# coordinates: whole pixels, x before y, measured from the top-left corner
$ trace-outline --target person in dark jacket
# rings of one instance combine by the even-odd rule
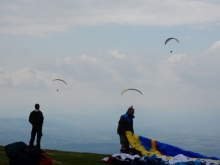
[[[120,119],[118,123],[117,133],[119,134],[120,142],[121,146],[121,150],[119,151],[123,152],[127,152],[125,151],[129,149],[129,143],[125,133],[125,131],[132,131],[130,132],[134,133],[133,124],[134,113],[134,109],[132,105],[131,107],[129,107],[126,113],[120,117]]]
[[[32,125],[31,138],[29,144],[31,146],[33,146],[36,134],[37,134],[37,141],[36,139],[37,144],[36,146],[40,148],[41,147],[40,144],[41,138],[43,134],[42,133],[42,129],[44,117],[42,112],[38,109],[40,109],[40,105],[39,104],[35,104],[35,110],[34,110],[30,113],[29,120],[29,121]]]

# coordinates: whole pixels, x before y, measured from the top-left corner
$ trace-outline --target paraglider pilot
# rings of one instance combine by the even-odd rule
[[[40,106],[39,104],[35,104],[35,110],[32,111],[29,116],[29,121],[32,125],[31,138],[29,144],[29,146],[33,146],[36,134],[37,134],[37,141],[36,139],[37,143],[36,146],[40,148],[41,147],[40,144],[41,138],[43,134],[42,133],[42,129],[44,117],[42,112],[39,110]]]
[[[120,119],[118,123],[117,134],[118,132],[120,140],[121,148],[120,152],[122,153],[126,153],[129,149],[129,143],[125,133],[125,131],[132,131],[130,132],[134,133],[133,124],[134,113],[134,109],[132,105],[131,107],[129,107],[126,113],[120,117]]]

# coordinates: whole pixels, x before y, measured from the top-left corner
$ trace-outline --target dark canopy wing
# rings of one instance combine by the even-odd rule
[[[168,42],[173,39],[177,41],[179,44],[179,41],[175,38],[168,38],[165,42],[165,46],[167,43]]]

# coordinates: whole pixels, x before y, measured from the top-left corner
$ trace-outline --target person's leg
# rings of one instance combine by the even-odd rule
[[[42,135],[42,128],[39,128],[37,131],[37,147],[41,148],[39,147],[41,147],[40,143]]]
[[[33,146],[34,140],[35,140],[35,136],[37,131],[35,127],[32,127],[31,136],[31,138],[29,144],[31,146]]]
[[[120,151],[122,152],[126,152],[129,147],[129,143],[127,138],[126,135],[119,135],[120,139],[121,149]]]

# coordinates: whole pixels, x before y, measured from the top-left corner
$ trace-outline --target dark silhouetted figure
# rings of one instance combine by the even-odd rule
[[[44,117],[42,112],[38,109],[40,109],[40,105],[39,104],[35,104],[35,110],[34,110],[30,113],[29,120],[29,121],[32,125],[31,138],[29,144],[31,146],[35,145],[34,144],[34,142],[36,134],[37,134],[37,138],[36,142],[37,142],[36,146],[40,148],[41,147],[40,143],[42,135],[43,135],[42,133],[42,129]]]
[[[134,133],[133,124],[134,113],[134,109],[132,105],[131,107],[129,107],[126,113],[120,117],[120,119],[118,123],[117,134],[118,132],[120,140],[121,148],[120,152],[122,153],[126,153],[129,148],[129,143],[125,133],[125,131],[132,131],[130,132]]]
[[[172,51],[169,52],[172,53]]]

